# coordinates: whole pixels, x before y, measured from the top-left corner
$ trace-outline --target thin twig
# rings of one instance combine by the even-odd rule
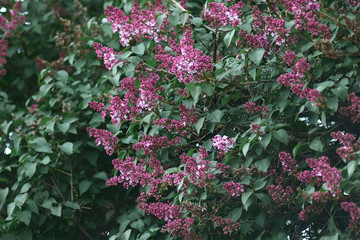
[[[80,224],[81,223],[77,222],[78,227],[81,231],[89,240],[93,240],[93,239],[87,232]]]
[[[181,10],[182,11],[187,12],[187,10],[182,7],[179,3],[174,0],[168,0],[169,3],[173,6]],[[212,32],[214,32],[216,31],[212,28],[204,24],[204,27],[208,30]],[[195,17],[193,15],[189,14],[189,18],[190,16],[193,20]]]
[[[71,174],[56,168],[54,168],[55,170],[60,172],[66,175],[71,176]]]
[[[58,187],[56,183],[52,177],[51,178],[51,179],[55,187],[63,200],[65,203],[65,199]]]
[[[73,192],[73,182],[72,175],[73,177],[72,172],[72,162],[70,159],[70,187],[71,199],[72,203],[74,201]]]

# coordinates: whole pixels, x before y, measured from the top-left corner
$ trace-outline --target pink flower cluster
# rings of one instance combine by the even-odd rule
[[[269,193],[274,201],[276,203],[280,205],[286,205],[290,201],[293,190],[291,187],[292,186],[287,186],[285,190],[282,185],[278,184],[280,185],[268,185],[266,188]]]
[[[25,22],[25,16],[20,14],[22,11],[21,1],[17,1],[13,6],[13,8],[11,11],[11,18],[9,22],[4,16],[0,16],[0,30],[2,30],[5,34],[6,37],[10,37],[12,33],[13,30],[20,24]]]
[[[93,102],[89,102],[88,105],[89,107],[99,112],[103,110],[104,108],[104,104],[100,102],[92,101]]]
[[[343,146],[337,149],[336,151],[339,156],[344,160],[350,161],[354,160],[357,155],[356,152],[360,151],[360,142],[356,140],[355,136],[352,136],[354,135],[348,133],[344,134],[342,132],[338,131],[336,132],[332,132],[331,135],[334,139],[342,143]]]
[[[145,155],[157,154],[157,152],[152,152],[155,150],[159,150],[165,148],[169,148],[181,142],[181,138],[179,137],[174,138],[176,139],[169,140],[167,136],[160,137],[162,136],[158,136],[144,135],[140,142],[133,145],[133,149],[137,151],[143,150]]]
[[[218,226],[222,226],[224,234],[231,234],[234,230],[235,232],[239,231],[241,226],[240,223],[236,222],[229,218],[225,218],[218,216],[212,216],[211,219],[211,221],[215,222],[215,225]]]
[[[143,38],[153,39],[157,42],[166,40],[166,36],[161,34],[159,27],[157,25],[157,14],[167,13],[164,8],[159,3],[154,10],[154,6],[150,6],[148,10],[141,10],[139,5],[137,1],[134,1],[131,14],[132,15],[128,16],[121,10],[112,6],[108,6],[105,13],[109,22],[112,23],[112,29],[114,33],[118,32],[120,40],[120,44],[125,47],[130,45],[130,41],[134,40],[139,41]],[[166,18],[161,29],[165,29],[166,22]]]
[[[360,1],[358,0],[350,0],[348,1],[350,6],[352,7],[356,7],[356,6],[360,5]]]
[[[325,98],[321,96],[320,92],[315,89],[312,89],[304,86],[301,80],[304,76],[306,72],[310,70],[310,64],[304,59],[302,58],[297,61],[295,65],[292,69],[293,73],[286,73],[281,75],[277,80],[277,82],[281,85],[287,86],[291,87],[292,92],[302,98],[307,98],[307,100],[309,100],[313,103],[319,104],[326,101],[326,99]]]
[[[189,28],[185,31],[184,36],[178,45],[174,40],[169,40],[169,42],[175,55],[175,56],[168,53],[163,49],[159,48],[155,57],[156,61],[161,62],[159,68],[164,68],[177,77],[180,82],[187,84],[191,82],[201,82],[201,77],[204,73],[212,70],[212,61],[210,56],[204,55],[202,51],[194,48],[194,40],[190,37],[192,37],[191,28]]]
[[[207,9],[203,11],[202,16],[203,19],[210,22],[210,26],[213,27],[220,28],[221,26],[225,26],[229,24],[230,24],[234,27],[235,27],[242,24],[240,17],[242,14],[241,10],[244,6],[243,2],[241,1],[240,1],[235,4],[229,7],[229,8],[224,5],[226,4],[221,3],[217,3],[213,2],[209,3]]]
[[[298,165],[295,161],[291,156],[289,153],[284,152],[280,152],[279,154],[279,158],[282,165],[283,170],[286,172],[290,172],[290,174],[294,175],[296,173]]]
[[[13,8],[10,13],[11,17],[10,21],[4,17],[5,16],[0,15],[0,30],[4,33],[0,35],[4,35],[5,39],[11,37],[12,32],[20,23],[24,23],[25,21],[25,17],[24,15],[20,15],[20,12],[22,12],[21,1],[17,1],[13,6]],[[8,47],[8,41],[4,39],[0,39],[0,76],[6,75],[6,69],[2,68],[5,63],[7,62],[6,58],[8,55],[7,51]]]
[[[173,205],[171,202],[167,203],[163,203],[159,202],[155,203],[145,203],[143,202],[138,205],[139,209],[144,210],[147,214],[151,214],[155,216],[160,219],[164,219],[167,223],[162,227],[161,232],[168,232],[175,236],[181,237],[187,240],[197,240],[199,239],[191,229],[195,219],[189,217],[183,218],[181,209],[178,205]]]
[[[117,54],[122,54],[122,52],[115,53],[114,49],[107,47],[95,42],[92,47],[96,50],[97,56],[99,59],[103,59],[105,65],[108,70],[111,70],[116,64],[120,62],[121,61],[114,56]],[[121,63],[119,67],[123,67]]]
[[[225,135],[222,137],[219,135],[217,135],[213,137],[212,140],[213,147],[217,148],[220,152],[225,153],[226,153],[230,150],[229,149],[234,147],[235,141],[230,138],[229,137]]]
[[[351,218],[349,222],[349,228],[355,231],[359,231],[360,229],[360,208],[358,208],[354,202],[343,202],[342,201],[341,206],[345,211],[350,213],[350,216]]]
[[[287,42],[288,44],[294,41],[295,40],[291,38],[290,33],[290,29],[285,29],[285,21],[281,19],[278,19],[267,16],[266,19],[266,31],[269,35],[274,36],[276,35],[275,41],[278,46],[280,46],[284,43]]]
[[[330,167],[330,162],[328,158],[329,157],[324,156],[317,159],[308,158],[306,161],[311,168],[313,168],[311,172],[300,173],[298,176],[298,180],[302,182],[306,182],[308,183],[313,182],[313,178],[318,177],[318,179],[317,184],[326,183],[327,183],[327,188],[329,189],[332,196],[333,197],[339,196],[340,192],[340,181],[342,178],[340,174],[341,172],[335,167]]]
[[[8,47],[8,43],[7,40],[0,40],[0,67],[2,67],[7,62],[6,58],[8,55],[7,51]],[[6,69],[1,69],[0,72],[0,76],[6,74]]]
[[[238,35],[240,38],[241,39],[237,41],[237,46],[242,47],[244,47],[240,45],[245,42],[247,46],[248,45],[252,47],[251,48],[255,49],[258,48],[263,48],[268,51],[270,50],[270,44],[267,33],[259,32],[253,34],[249,34],[248,31],[244,30],[240,30],[238,34]],[[265,54],[264,54],[265,56],[267,55]]]
[[[263,112],[262,117],[263,119],[267,118],[269,110],[270,109],[266,106],[262,107],[253,102],[247,102],[243,105],[243,109],[244,107],[248,113],[256,114],[262,112]]]
[[[137,165],[135,165],[134,160],[134,158],[129,157],[124,160],[114,159],[112,162],[114,169],[119,171],[121,175],[113,177],[108,180],[107,179],[106,185],[111,186],[117,186],[117,185],[122,183],[123,187],[127,189],[128,189],[129,185],[133,187],[135,187],[138,183],[143,187],[145,186],[147,182],[151,179],[151,174],[147,172],[145,168],[144,167],[145,165],[141,163]]]
[[[113,97],[111,101],[109,106],[107,106],[106,110],[109,114],[114,125],[120,125],[122,121],[128,121],[133,119],[139,114],[143,111],[149,111],[153,109],[159,100],[162,100],[162,98],[157,92],[162,90],[162,87],[155,87],[160,79],[160,78],[157,74],[153,73],[149,73],[148,75],[140,74],[139,78],[140,84],[139,88],[135,85],[136,77],[131,77],[122,79],[120,89],[126,92],[122,100],[119,96]],[[106,112],[101,115],[105,116]]]
[[[38,111],[38,106],[40,105],[36,104],[32,104],[29,110],[29,113],[33,113],[37,111]]]
[[[231,182],[227,182],[223,184],[223,189],[227,191],[230,195],[234,197],[235,196],[240,196],[244,191],[244,186],[239,183],[234,183],[232,180]]]
[[[114,152],[117,146],[117,144],[119,141],[119,140],[114,134],[109,131],[100,129],[96,129],[88,127],[87,126],[86,131],[89,132],[90,136],[96,138],[95,142],[97,145],[98,146],[102,144],[108,155],[112,155]]]
[[[325,38],[330,38],[330,30],[327,26],[320,24],[316,17],[316,13],[320,7],[320,3],[316,0],[281,0],[281,3],[286,7],[288,12],[294,14],[295,24],[295,28],[298,30],[303,30],[307,31],[316,36],[322,33]]]
[[[190,127],[195,125],[198,121],[198,115],[195,114],[193,109],[191,109],[187,108],[185,104],[179,104],[180,120],[173,119],[170,123],[168,123],[168,119],[166,118],[157,119],[153,121],[153,124],[165,128],[170,132],[175,133],[179,133],[183,136],[187,136],[187,131],[186,129]]]
[[[265,133],[262,131],[260,131],[261,127],[257,124],[252,124],[251,126],[251,130],[252,130],[254,134],[258,134],[262,135]]]
[[[207,186],[209,181],[215,179],[215,175],[210,167],[210,161],[208,160],[204,160],[196,161],[195,157],[187,156],[185,153],[181,155],[180,154],[181,164],[185,165],[185,172],[187,177],[187,181],[192,184],[194,184],[200,188],[205,187]]]
[[[351,117],[351,119],[354,123],[360,119],[360,97],[356,96],[356,94],[354,93],[349,93],[347,97],[347,101],[351,102],[351,105],[344,107],[340,108],[339,111],[342,114],[347,117]]]
[[[286,51],[285,52],[283,56],[283,60],[287,62],[285,63],[289,66],[291,66],[296,58],[297,58],[296,54],[293,52],[288,50]]]

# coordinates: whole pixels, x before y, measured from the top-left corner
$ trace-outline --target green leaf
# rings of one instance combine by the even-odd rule
[[[1,210],[6,201],[6,198],[9,192],[9,188],[8,187],[4,189],[0,189],[0,210]]]
[[[195,128],[198,134],[199,134],[204,122],[205,118],[206,117],[202,117],[202,119],[201,117],[195,125]]]
[[[31,212],[27,210],[24,211],[17,215],[18,220],[24,223],[26,224],[24,225],[28,225],[30,224],[31,216]]]
[[[60,81],[64,83],[64,85],[67,81],[69,76],[67,72],[63,70],[58,71],[55,75],[55,78]]]
[[[211,96],[212,96],[214,91],[214,87],[205,83],[204,83],[200,85],[202,90],[206,95]]]
[[[168,13],[164,13],[158,16],[157,17],[157,25],[159,29],[160,29],[167,14]]]
[[[56,206],[52,206],[50,209],[51,213],[52,214],[56,216],[61,217],[62,205],[59,204],[59,205],[55,207]]]
[[[43,158],[44,159],[38,162],[44,165],[48,165],[46,164],[50,163],[50,157],[48,156],[46,156]]]
[[[260,179],[259,179],[255,181],[254,186],[255,191],[259,190],[265,187],[265,186],[267,182],[268,181],[264,180],[264,178]]]
[[[323,90],[332,86],[335,84],[334,81],[326,81],[322,82],[318,84],[316,89],[320,92],[324,91]]]
[[[151,234],[148,232],[146,232],[142,234],[137,240],[145,240],[149,239],[150,236],[151,238]]]
[[[209,114],[208,117],[209,121],[212,122],[220,122],[222,115],[222,111],[218,110],[215,110],[215,111]]]
[[[136,46],[132,47],[131,51],[132,49],[132,53],[133,52],[138,55],[143,55],[145,51],[146,47],[145,47],[144,43],[141,43]]]
[[[20,145],[21,139],[22,139],[20,134],[15,133],[12,135],[12,139],[14,142],[14,148],[16,152],[19,151],[20,147]]]
[[[29,146],[34,149],[34,150],[38,152],[50,153],[54,152],[51,149],[51,145],[47,142],[45,138],[41,137],[38,137],[31,140],[29,140]]]
[[[64,134],[67,132],[70,127],[70,123],[64,123],[60,124],[62,123],[57,123],[57,126],[60,131]]]
[[[145,225],[142,219],[140,219],[136,220],[137,221],[131,223],[130,226],[141,232],[143,231]]]
[[[62,152],[63,151],[65,154],[70,155],[73,153],[73,143],[69,142],[65,142],[65,143],[59,146]]]
[[[357,162],[355,161],[350,161],[347,165],[347,172],[350,179],[353,174],[357,166]]]
[[[117,55],[116,54],[116,58],[120,60],[125,60],[133,53],[131,51],[127,51],[121,54]]]
[[[92,177],[96,178],[106,181],[108,179],[107,174],[103,171],[98,173],[97,173]]]
[[[69,201],[66,201],[64,204],[64,206],[68,207],[73,209],[80,210],[80,205],[78,203]]]
[[[13,213],[16,206],[15,202],[13,202],[7,205],[7,213],[8,217],[10,217],[14,214]]]
[[[202,90],[200,86],[194,86],[196,87],[192,87],[190,90],[191,95],[193,98],[194,99],[193,104],[195,106],[199,99],[200,93],[201,95]]]
[[[24,193],[28,191],[30,189],[31,185],[30,183],[25,183],[22,187],[20,193]]]
[[[179,20],[182,25],[185,26],[185,25],[189,18],[189,13],[185,12],[180,15],[180,19]]]
[[[121,240],[129,240],[132,230],[133,229],[129,229],[124,233],[123,233],[122,237],[121,235]]]
[[[87,191],[92,184],[92,182],[87,180],[83,180],[79,185],[80,195],[81,195]]]
[[[32,178],[32,177],[34,174],[36,170],[37,163],[35,162],[29,162],[31,163],[26,163],[24,167],[25,169],[25,175],[30,178]]]
[[[327,100],[327,106],[328,108],[333,110],[336,111],[338,110],[338,97],[334,97],[336,96],[332,97],[329,97]]]
[[[231,213],[231,217],[234,222],[238,221],[241,216],[242,212],[243,209],[241,208],[237,208],[233,209]]]
[[[314,140],[310,143],[309,148],[315,151],[319,152],[323,152],[324,145],[321,140],[317,138],[317,139]]]
[[[266,159],[263,159],[259,161],[258,160],[255,164],[255,166],[257,166],[259,170],[263,172],[267,172],[267,170],[270,164],[270,160],[268,158],[264,158]]]
[[[244,155],[245,157],[249,149],[250,145],[250,143],[248,142],[243,146],[242,151]]]
[[[336,234],[328,236],[324,236],[319,239],[321,240],[338,240],[339,238],[338,237],[338,233],[336,233]]]
[[[347,87],[343,86],[340,86],[335,89],[332,89],[332,92],[341,99],[343,100],[341,101],[345,101],[348,94],[348,92]]]
[[[227,33],[224,38],[224,43],[226,47],[229,47],[231,43],[233,37],[235,33],[235,29],[233,29],[233,30]]]
[[[45,84],[41,86],[40,87],[39,92],[41,95],[41,97],[46,97],[48,93],[48,92],[54,84]]]
[[[33,212],[37,214],[39,214],[39,211],[37,205],[34,200],[30,199],[27,199],[26,203],[28,208],[31,212]]]
[[[274,138],[283,143],[286,145],[288,144],[288,136],[287,132],[283,129],[280,129],[280,130],[273,132]]]
[[[200,27],[203,21],[203,19],[199,17],[195,18],[189,20],[190,22],[191,23],[195,25],[196,27]]]
[[[3,134],[8,134],[8,130],[10,126],[12,123],[12,121],[9,122],[5,121],[1,124],[1,130],[5,133]]]
[[[241,200],[243,204],[246,211],[248,210],[249,204],[248,205],[249,201],[248,201],[252,193],[252,191],[248,191],[242,195]]]
[[[258,49],[254,49],[250,50],[248,55],[251,61],[255,63],[257,65],[259,65],[262,59],[265,52],[265,49],[261,48],[256,48]]]
[[[263,148],[266,149],[266,148],[269,144],[271,140],[272,136],[272,133],[267,134],[263,135],[261,140],[260,143]]]

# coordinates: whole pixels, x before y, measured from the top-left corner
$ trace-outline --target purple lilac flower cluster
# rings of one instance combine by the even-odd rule
[[[244,186],[239,183],[236,183],[232,181],[231,182],[227,182],[223,184],[223,189],[227,191],[230,195],[234,197],[236,196],[240,196],[244,191]]]
[[[11,37],[13,30],[20,24],[25,22],[25,15],[19,15],[22,11],[21,1],[17,1],[13,6],[13,8],[11,11],[11,19],[9,20],[4,17],[4,16],[0,15],[0,29],[3,33],[0,32],[0,34],[7,38]],[[0,39],[0,76],[6,75],[6,69],[2,68],[5,63],[7,62],[6,58],[8,55],[7,51],[8,47],[8,41],[4,39]]]
[[[360,208],[358,208],[354,202],[343,202],[342,201],[341,206],[345,211],[350,213],[350,216],[351,218],[349,222],[349,228],[354,230],[355,231],[359,231],[360,229]]]
[[[215,224],[217,226],[222,226],[224,234],[230,234],[235,231],[239,231],[241,226],[240,223],[232,221],[234,220],[230,218],[225,218],[218,216],[212,216],[211,219]]]
[[[194,48],[194,40],[190,37],[192,37],[191,28],[189,28],[184,32],[184,37],[180,40],[180,44],[177,44],[175,40],[169,39],[169,42],[172,47],[172,51],[176,54],[174,56],[165,51],[164,48],[159,47],[157,51],[156,60],[161,63],[159,68],[164,68],[168,71],[176,76],[180,82],[187,84],[191,82],[201,82],[201,76],[205,73],[212,70],[212,61],[210,56],[204,55],[202,51]]]
[[[96,50],[97,56],[99,59],[103,59],[105,65],[108,70],[112,70],[112,69],[116,64],[120,62],[121,61],[114,56],[117,54],[122,54],[122,52],[118,52],[116,53],[113,48],[106,47],[100,44],[95,42],[92,47]],[[121,63],[119,67],[121,67],[124,65],[122,64]]]
[[[306,98],[312,102],[313,103],[317,103],[315,104],[319,105],[327,100],[323,97],[322,97],[319,91],[315,89],[312,89],[308,87],[304,87],[304,85],[302,82],[302,78],[304,77],[305,73],[309,71],[310,69],[310,65],[305,59],[301,58],[300,58],[292,68],[293,72],[282,74],[277,80],[278,83],[282,85],[290,87],[293,93],[301,97],[302,98]]]
[[[225,26],[229,24],[235,27],[242,24],[240,17],[242,14],[241,10],[244,6],[243,2],[239,1],[234,5],[230,6],[229,8],[224,5],[226,4],[221,3],[217,3],[213,2],[209,3],[207,9],[203,11],[202,15],[203,19],[210,22],[210,26],[220,28],[221,26]]]
[[[98,146],[102,144],[108,155],[112,155],[114,152],[117,146],[117,144],[119,141],[119,139],[112,133],[111,132],[106,130],[98,129],[87,127],[87,132],[89,132],[90,136],[96,138],[95,142],[97,146]]]
[[[105,14],[109,22],[112,23],[112,29],[114,33],[118,32],[120,40],[120,44],[125,47],[130,46],[130,43],[133,39],[139,42],[142,37],[153,39],[157,42],[164,40],[166,40],[166,36],[161,34],[161,30],[157,25],[157,14],[167,14],[167,11],[164,10],[164,6],[156,2],[155,7],[151,5],[149,10],[141,10],[139,5],[137,1],[134,1],[132,11],[130,16],[127,16],[121,9],[110,6],[105,10]],[[166,19],[163,25],[166,25]],[[162,26],[163,29],[166,26]]]
[[[359,155],[355,154],[360,150],[360,142],[356,140],[355,136],[351,134],[348,133],[344,134],[342,132],[339,131],[331,133],[331,137],[332,137],[336,140],[342,143],[343,146],[337,149],[336,151],[339,156],[344,160],[350,161],[355,160],[355,157]]]
[[[340,108],[339,111],[342,114],[347,117],[351,117],[351,119],[354,123],[360,119],[360,97],[356,96],[356,94],[354,93],[349,93],[347,97],[347,102],[348,100],[351,104],[348,106]]]
[[[222,137],[219,135],[217,135],[213,137],[212,140],[213,147],[214,147],[219,150],[219,151],[223,153],[227,153],[229,150],[229,149],[234,147],[235,141],[230,138],[229,137],[225,135]]]

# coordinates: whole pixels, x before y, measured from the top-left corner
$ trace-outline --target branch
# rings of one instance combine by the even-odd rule
[[[179,3],[174,0],[168,0],[169,3],[173,6],[181,10],[182,11],[187,12],[187,10],[182,7]],[[212,32],[217,32],[214,29],[204,24],[204,27],[208,30]],[[195,17],[193,15],[189,14],[189,18],[190,16],[193,20]]]

